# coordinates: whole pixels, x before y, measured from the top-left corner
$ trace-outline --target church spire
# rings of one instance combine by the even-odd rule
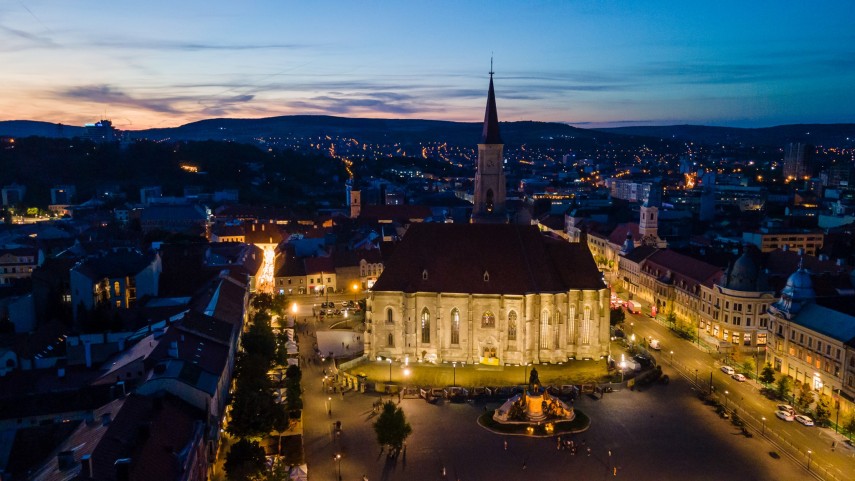
[[[490,79],[487,103],[481,139],[481,144],[503,144],[502,140],[500,136],[498,119],[493,82],[493,78],[492,57],[491,59]]]

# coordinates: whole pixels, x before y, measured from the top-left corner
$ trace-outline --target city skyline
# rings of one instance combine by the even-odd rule
[[[853,123],[855,94],[847,87],[855,82],[855,33],[845,24],[855,13],[855,5],[844,1],[826,2],[819,8],[796,2],[719,2],[714,5],[669,5],[665,2],[534,2],[362,4],[346,2],[256,2],[238,6],[229,2],[151,2],[144,11],[133,10],[133,4],[84,2],[70,5],[30,0],[0,7],[0,81],[6,94],[0,102],[0,120],[37,120],[77,125],[108,117],[119,128],[130,130],[173,126],[213,117],[250,118],[303,114],[385,118],[416,118],[478,122],[483,115],[483,98],[492,54],[502,121],[531,120],[564,122],[577,126],[665,125],[683,123],[753,127],[798,123]]]

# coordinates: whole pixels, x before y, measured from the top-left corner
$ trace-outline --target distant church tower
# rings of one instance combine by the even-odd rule
[[[474,203],[472,218],[472,223],[508,223],[508,218],[506,207],[506,182],[503,167],[503,144],[499,131],[499,126],[493,82],[493,72],[491,67],[488,96],[481,140],[478,146],[478,155],[475,178]]]
[[[658,236],[658,219],[659,213],[657,205],[660,203],[659,190],[659,185],[654,185],[648,198],[643,204],[640,209],[640,215],[638,232],[641,238],[641,244],[653,246],[659,248],[667,248],[667,242]]]
[[[347,180],[346,185],[347,202],[350,207],[350,218],[354,219],[359,217],[361,212],[361,192],[358,188],[354,188],[352,180]]]

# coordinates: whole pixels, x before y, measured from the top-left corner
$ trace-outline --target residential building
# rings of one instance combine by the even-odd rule
[[[75,320],[79,314],[80,306],[91,311],[97,304],[108,303],[117,308],[128,308],[134,305],[138,299],[148,295],[157,297],[159,276],[162,269],[161,261],[158,253],[144,253],[138,250],[122,248],[118,248],[110,251],[106,251],[97,256],[80,261],[70,270],[71,299]]]

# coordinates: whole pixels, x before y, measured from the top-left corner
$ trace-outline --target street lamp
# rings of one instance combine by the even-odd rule
[[[388,359],[389,365],[389,382],[391,385],[392,381],[392,358]]]
[[[727,410],[728,401],[728,397],[729,391],[727,390],[724,391],[725,399],[725,410]]]
[[[631,322],[630,325],[631,329],[631,333],[633,336],[633,341],[634,339],[634,322]]]
[[[453,386],[456,386],[456,368],[457,362],[455,361],[452,362],[453,370]]]
[[[626,366],[626,362],[622,360],[619,365],[620,365],[621,371],[621,383],[625,382],[624,381],[624,371]]]
[[[327,404],[328,415],[331,416],[331,397],[328,397]]]
[[[337,463],[337,469],[338,477],[339,481],[341,481],[342,477],[341,476],[341,466],[340,468],[341,454],[336,453],[338,454],[335,454],[334,459]]]
[[[765,423],[766,419],[765,417],[761,417],[762,423],[762,434],[765,435]]]
[[[670,352],[670,362],[672,366],[673,364],[673,356],[674,352],[672,349]]]
[[[810,471],[811,458],[812,452],[813,451],[809,450],[807,451],[808,457],[807,466],[807,470]]]

